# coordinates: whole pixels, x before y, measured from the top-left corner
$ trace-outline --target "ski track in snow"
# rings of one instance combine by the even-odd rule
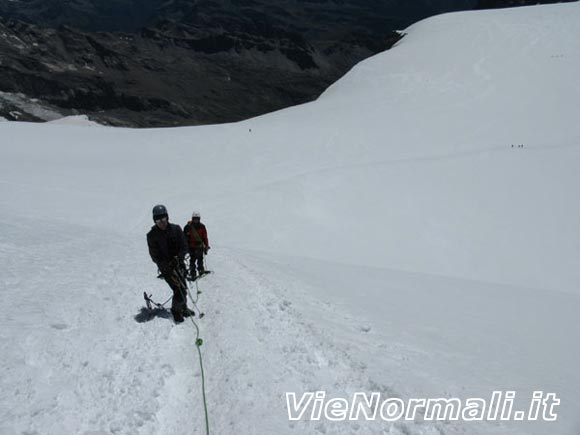
[[[164,302],[171,293],[164,282],[155,278],[155,267],[147,256],[144,237],[122,235],[69,224],[64,234],[58,222],[44,222],[40,246],[35,231],[39,224],[35,219],[22,219],[17,222],[6,222],[0,245],[0,256],[7,269],[2,278],[3,294],[9,294],[6,289],[19,288],[18,296],[11,295],[12,309],[8,311],[2,331],[2,363],[2,390],[9,392],[0,414],[0,434],[52,435],[71,433],[87,435],[122,434],[176,434],[203,433],[204,428],[200,373],[194,341],[195,333],[189,322],[176,326],[169,317],[156,317],[144,324],[134,321],[143,306],[142,292],[151,292],[155,301]],[[357,348],[382,346],[381,351],[403,366],[409,357],[421,360],[421,349],[390,339],[387,353],[384,338],[365,335],[371,328],[342,307],[311,295],[300,280],[281,274],[246,252],[215,248],[208,257],[209,267],[216,273],[199,280],[199,306],[207,315],[199,321],[206,378],[211,434],[347,434],[442,435],[462,432],[452,424],[363,422],[288,421],[285,393],[325,390],[329,397],[349,397],[355,392],[380,392],[383,397],[406,397],[388,380],[374,378],[363,359],[357,359]],[[344,337],[352,337],[352,346],[347,345]],[[18,247],[9,240],[20,240]],[[384,361],[387,371],[391,361]]]
[[[174,325],[170,318],[156,317],[144,324],[134,321],[143,306],[142,291],[152,292],[155,300],[162,302],[171,294],[165,283],[155,278],[155,267],[147,256],[144,236],[134,231],[130,236],[67,224],[65,232],[59,222],[43,221],[41,237],[36,231],[40,223],[33,218],[6,222],[0,243],[0,256],[6,271],[2,278],[3,293],[13,301],[0,331],[3,375],[0,387],[11,396],[4,398],[0,416],[0,434],[52,435],[65,434],[101,435],[108,434],[178,434],[203,433],[204,425],[200,386],[201,378],[191,324]],[[217,272],[198,281],[201,292],[199,306],[207,315],[199,321],[206,378],[211,434],[341,434],[446,435],[462,431],[452,424],[362,422],[288,421],[285,393],[325,390],[330,397],[349,397],[355,392],[381,392],[383,397],[405,397],[389,382],[372,377],[364,361],[357,359],[357,346],[386,345],[380,340],[356,339],[369,328],[337,305],[313,298],[300,281],[281,275],[246,253],[217,247],[209,253],[209,267]],[[421,358],[420,351],[389,340],[389,354],[404,363],[409,354]],[[352,348],[345,345],[344,336],[353,336]],[[17,296],[7,290],[17,288]],[[321,319],[311,319],[312,313]]]
[[[24,263],[35,273],[24,279],[9,274],[2,279],[4,288],[20,288],[22,301],[9,312],[2,334],[2,353],[11,357],[2,361],[2,389],[12,394],[1,414],[0,434],[49,434],[78,433],[86,435],[109,434],[173,434],[202,433],[204,428],[200,371],[194,343],[195,332],[190,324],[175,325],[170,318],[156,317],[146,323],[137,323],[134,319],[143,305],[141,295],[144,290],[152,291],[156,300],[164,301],[170,294],[163,281],[155,279],[155,267],[144,258],[133,258],[130,253],[145,249],[144,241],[122,244],[116,235],[91,234],[88,229],[74,228],[69,239],[45,243],[51,248],[38,250],[32,258],[28,246],[12,247],[2,245],[2,258],[8,262],[8,270],[16,270]],[[216,262],[216,273],[197,281],[201,292],[198,306],[207,313],[199,322],[202,334],[211,432],[218,434],[258,434],[262,433],[339,434],[346,433],[412,435],[441,435],[446,433],[434,426],[416,423],[389,426],[382,422],[363,427],[361,423],[290,422],[287,417],[285,391],[303,393],[323,389],[346,397],[356,391],[380,391],[387,397],[399,396],[389,386],[377,384],[366,375],[364,364],[354,359],[347,350],[332,343],[332,335],[305,318],[292,300],[293,283],[275,281],[231,253],[215,251],[208,259]],[[86,258],[63,254],[72,251],[86,252],[89,246],[91,250],[92,268],[87,270]],[[41,289],[47,280],[56,293],[70,297],[58,299]],[[79,306],[78,292],[85,292],[92,303],[87,306]],[[25,331],[26,340],[18,341],[16,331]],[[128,255],[113,260],[122,248]],[[43,322],[28,322],[35,318],[42,318]]]
[[[213,416],[213,431],[224,434],[245,433],[363,434],[440,435],[446,433],[434,425],[416,423],[389,425],[382,422],[373,422],[366,426],[358,422],[290,422],[287,417],[285,392],[304,392],[321,390],[321,379],[327,391],[346,397],[357,391],[380,391],[384,397],[400,397],[389,386],[376,383],[365,373],[365,364],[354,359],[348,350],[333,344],[332,335],[306,319],[292,301],[294,290],[291,283],[276,281],[250,266],[242,259],[227,253],[218,256],[219,273],[200,280],[200,286],[208,290],[200,296],[208,307],[220,307],[219,311],[210,313],[202,320],[206,335],[211,338],[205,351],[208,358],[207,371],[210,375],[210,384],[217,395],[213,397],[210,407],[217,411]],[[248,407],[261,414],[262,419],[249,421],[243,417]],[[218,411],[224,404],[228,404],[227,412]],[[218,374],[211,372],[211,367],[220,367]],[[248,394],[232,403],[232,398],[240,395]],[[265,428],[262,423],[270,420],[271,427]],[[304,295],[300,294],[300,300],[305,303]]]

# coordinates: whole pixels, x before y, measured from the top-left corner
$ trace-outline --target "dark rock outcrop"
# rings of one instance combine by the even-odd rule
[[[236,121],[314,99],[358,60],[391,46],[400,36],[395,33],[386,33],[381,40],[357,39],[353,38],[317,46],[300,35],[277,29],[270,29],[261,35],[241,31],[207,31],[165,20],[135,33],[82,32],[66,26],[53,29],[0,18],[0,92],[20,93],[66,111],[85,113],[97,121],[110,124],[142,127],[201,124]]]
[[[540,4],[567,3],[566,2],[578,1],[576,0],[479,0],[476,9],[487,9],[502,8],[511,7],[526,6]]]
[[[0,66],[0,93],[19,94],[28,99],[37,99],[50,110],[66,114],[84,113],[102,123],[131,126],[164,126],[232,122],[312,100],[359,61],[392,46],[401,36],[394,31],[429,15],[455,10],[510,6],[535,2],[520,0],[357,0],[163,0],[0,0]],[[23,113],[19,119],[39,118]]]

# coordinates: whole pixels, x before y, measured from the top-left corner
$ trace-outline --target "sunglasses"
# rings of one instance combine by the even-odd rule
[[[157,223],[166,222],[168,221],[168,217],[166,216],[161,216],[163,217],[158,217],[154,219],[154,222]]]

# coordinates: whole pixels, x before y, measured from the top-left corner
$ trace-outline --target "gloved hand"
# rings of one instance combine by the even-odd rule
[[[210,248],[211,250],[210,246],[206,246],[204,250],[204,254],[207,255],[209,250]]]

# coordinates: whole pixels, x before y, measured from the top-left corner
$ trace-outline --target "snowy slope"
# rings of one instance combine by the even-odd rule
[[[580,246],[578,193],[580,71],[579,4],[569,4],[443,15],[415,24],[395,48],[360,64],[315,102],[232,125],[156,130],[134,130],[51,124],[0,124],[0,220],[1,296],[8,308],[0,319],[1,389],[0,434],[176,434],[203,433],[199,370],[191,328],[161,317],[144,324],[135,322],[146,289],[163,301],[170,295],[147,255],[144,236],[151,224],[150,208],[160,201],[168,206],[171,220],[183,225],[194,208],[201,211],[214,245],[207,262],[217,273],[201,281],[200,307],[208,314],[201,322],[212,434],[578,434],[580,430],[579,271]],[[395,397],[478,397],[509,388],[528,396],[534,389],[557,393],[561,399],[558,423],[480,423],[288,422],[284,393],[323,390],[334,396],[376,391]]]

